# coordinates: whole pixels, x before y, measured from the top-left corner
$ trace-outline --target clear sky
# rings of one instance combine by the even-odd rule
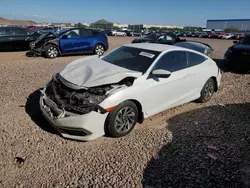
[[[24,19],[33,20],[39,22],[45,21],[54,22],[82,22],[91,23],[101,19],[105,19],[108,21],[127,24],[159,24],[185,26],[206,26],[206,19],[219,19],[250,18],[250,0],[171,0],[0,0],[0,17],[11,19]]]

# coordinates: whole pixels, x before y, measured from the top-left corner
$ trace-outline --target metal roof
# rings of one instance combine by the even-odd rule
[[[228,22],[239,21],[237,22],[246,21],[250,21],[250,19],[219,19],[217,20],[207,20],[207,22]]]

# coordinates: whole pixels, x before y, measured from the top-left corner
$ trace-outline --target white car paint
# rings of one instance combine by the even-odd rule
[[[165,49],[161,54],[155,61],[144,75],[135,80],[133,86],[129,87],[124,90],[118,92],[106,99],[100,104],[103,108],[107,108],[111,106],[115,106],[123,101],[131,99],[139,101],[143,108],[144,117],[149,117],[162,111],[194,100],[200,98],[200,92],[206,81],[211,77],[218,78],[218,84],[220,80],[220,73],[216,64],[212,59],[198,52],[191,50],[183,48],[171,46],[164,47],[168,45],[151,44],[147,43],[143,45],[139,44],[131,44],[125,46],[131,46],[145,49],[149,49],[161,51]],[[175,50],[182,51],[188,51],[199,54],[207,58],[207,61],[200,65],[172,73],[169,78],[159,78],[159,82],[152,79],[147,79],[148,75],[152,70],[156,63],[163,55],[167,53]],[[154,97],[149,98],[149,96],[158,96]],[[156,45],[155,48],[152,48],[153,45]]]
[[[235,35],[231,33],[229,34],[225,34],[223,37],[222,35],[222,39],[229,39]]]
[[[103,101],[98,105],[105,109],[119,105],[122,102],[128,100],[136,100],[141,104],[144,117],[146,118],[165,110],[194,100],[200,98],[200,93],[204,85],[209,78],[214,77],[217,82],[217,88],[220,84],[221,74],[215,62],[210,58],[196,51],[179,47],[159,44],[141,43],[129,44],[124,46],[157,51],[161,52],[145,73],[141,75],[137,75],[135,80],[132,86],[120,88],[119,90],[113,92]],[[65,134],[61,134],[65,137],[80,140],[91,140],[99,137],[105,134],[104,129],[104,123],[108,113],[102,114],[94,111],[87,114],[68,117],[53,117],[50,115],[48,107],[43,103],[43,99],[46,98],[45,87],[40,100],[40,106],[44,115],[49,122],[60,132],[60,127],[79,127],[91,133],[89,136],[74,136]],[[182,51],[196,53],[206,58],[206,61],[201,64],[178,71],[172,72],[170,77],[166,78],[149,78],[149,75],[152,71],[160,58],[164,55],[173,51]],[[68,79],[75,76],[71,74]],[[120,79],[125,78],[122,75]],[[114,84],[117,80],[113,80]],[[63,74],[66,71],[62,71]],[[86,62],[82,60],[80,61]]]
[[[116,30],[112,32],[112,35],[117,36],[127,36],[126,32],[122,31],[116,31]]]
[[[126,69],[106,62],[101,59],[97,56],[90,56],[88,57],[79,59],[69,64],[60,72],[61,80],[66,86],[68,84],[66,83],[74,84],[76,90],[78,86],[78,89],[92,87],[106,84],[119,82],[121,80],[129,76],[134,77],[139,77],[142,73]]]

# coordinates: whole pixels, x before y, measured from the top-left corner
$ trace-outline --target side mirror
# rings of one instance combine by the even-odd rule
[[[167,70],[159,69],[155,69],[157,70],[153,70],[150,75],[151,75],[151,77],[166,78],[168,78],[171,74],[171,72]]]
[[[238,43],[238,41],[233,41],[234,44]]]
[[[65,39],[69,38],[66,36],[68,35],[64,35],[60,38]]]

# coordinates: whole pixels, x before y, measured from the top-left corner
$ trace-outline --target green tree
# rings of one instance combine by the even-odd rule
[[[232,27],[224,29],[225,32],[237,32],[241,31],[237,28]]]
[[[155,31],[160,30],[162,29],[159,27],[150,27],[149,30]]]
[[[113,26],[114,31],[115,30],[119,30],[120,28],[116,26]]]
[[[88,26],[81,24],[79,21],[76,25],[75,23],[75,27],[80,28],[86,28]]]

